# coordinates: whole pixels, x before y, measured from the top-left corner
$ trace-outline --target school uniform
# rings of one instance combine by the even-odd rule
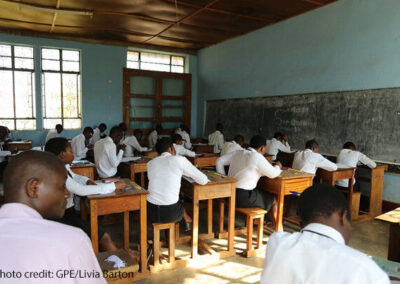
[[[174,132],[177,134],[181,135],[181,136],[184,141],[184,147],[187,149],[191,149],[192,147],[191,139],[189,134],[185,131],[180,128],[179,128]]]
[[[184,157],[180,156],[172,155],[168,152],[164,152],[159,156],[151,160],[147,165],[147,171],[149,182],[148,188],[147,203],[148,220],[152,223],[161,223],[176,222],[182,219],[184,208],[182,202],[179,201],[179,194],[181,186],[181,178],[184,176],[191,178],[197,183],[203,185],[208,182],[207,176],[200,171]]]
[[[136,150],[140,152],[144,152],[148,150],[148,148],[146,147],[141,147],[136,137],[135,136],[132,136],[125,138],[123,142],[121,143],[126,145],[126,148],[124,154],[125,157],[133,157],[134,155],[134,150]]]
[[[243,148],[238,144],[234,141],[230,141],[225,143],[224,142],[220,155],[222,156],[238,150],[243,150]]]
[[[95,128],[93,131],[93,134],[91,139],[90,140],[90,144],[94,145],[95,143],[101,139],[101,132],[99,128]]]
[[[11,279],[7,282],[14,283],[75,283],[79,284],[96,283],[106,283],[89,239],[80,229],[65,225],[54,221],[46,220],[34,209],[22,203],[6,203],[0,209],[0,249],[2,256],[0,259],[0,266],[3,272],[10,271],[21,272],[21,279]],[[98,278],[92,277],[73,277],[66,275],[66,277],[56,277],[57,270],[73,270],[77,272],[96,274]],[[40,272],[42,271],[49,271],[53,273],[53,277],[34,278],[29,276],[29,272]]]
[[[273,160],[276,160],[277,156],[280,150],[281,151],[286,153],[290,153],[291,152],[290,145],[286,142],[284,142],[284,143],[274,138],[272,140],[268,140],[267,144],[267,148],[266,153],[269,155],[273,155]]]
[[[109,136],[98,141],[94,146],[94,155],[96,167],[98,173],[101,178],[106,178],[110,177],[115,176],[117,172],[117,168],[123,157],[124,151],[120,149],[117,155],[117,149],[115,144]]]
[[[157,142],[158,136],[158,132],[155,130],[154,130],[149,134],[148,138],[148,142],[149,148],[154,149]]]
[[[173,145],[176,152],[176,155],[183,156],[191,157],[195,157],[196,155],[196,153],[187,149],[182,145],[179,145],[174,143]]]
[[[342,149],[339,154],[337,158],[337,163],[343,165],[350,167],[357,167],[358,164],[361,163],[371,168],[375,168],[376,167],[376,163],[362,153],[358,151],[354,151],[350,149]],[[349,182],[348,184],[348,180],[340,180],[336,182],[337,186],[348,188]],[[354,184],[355,180],[353,177],[353,182]]]
[[[214,153],[220,153],[224,143],[224,137],[222,133],[218,130],[214,131],[216,132],[211,133],[208,137],[209,145],[213,145],[214,147]]]
[[[318,168],[321,168],[329,171],[333,171],[337,170],[337,165],[322,156],[321,154],[313,152],[311,149],[307,149],[303,151],[296,152],[294,158],[292,168],[299,170],[306,173],[315,174]]]
[[[89,149],[86,146],[89,144],[84,135],[84,134],[81,133],[73,138],[71,144],[72,150],[74,154],[75,158],[75,160],[81,160],[87,157],[86,156],[86,155]]]
[[[252,148],[232,152],[217,159],[216,164],[217,172],[225,175],[225,171],[224,166],[229,166],[228,176],[237,180],[236,187],[236,207],[241,208],[261,208],[267,210],[271,209],[274,199],[274,194],[267,192],[262,189],[255,188],[261,176],[266,176],[270,178],[274,178],[280,175],[281,169],[277,166],[273,166],[267,161],[263,155]]]
[[[271,283],[288,284],[296,283],[299,284],[371,284],[390,284],[388,276],[368,257],[362,253],[346,245],[341,233],[331,227],[318,223],[313,223],[306,226],[302,231],[293,233],[282,232],[274,233],[269,237],[265,260],[264,270],[261,277],[261,284]]]
[[[46,144],[50,139],[54,138],[59,137],[59,135],[56,129],[50,129],[47,134],[45,141]]]

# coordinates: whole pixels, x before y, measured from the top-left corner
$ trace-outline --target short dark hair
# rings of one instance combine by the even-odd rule
[[[135,129],[133,133],[135,136],[138,135],[142,135],[143,133],[144,132],[140,129]]]
[[[311,149],[315,147],[318,147],[319,146],[316,140],[314,139],[307,141],[305,147],[307,149]]]
[[[352,142],[347,142],[343,145],[343,149],[356,149],[356,147],[354,143]]]
[[[259,149],[261,147],[266,145],[266,138],[260,135],[256,135],[252,137],[250,141],[250,147],[254,149]]]
[[[47,152],[48,152],[52,153],[57,156],[62,152],[66,152],[67,147],[69,144],[68,140],[65,138],[61,137],[57,137],[51,139],[46,142],[44,150]]]
[[[158,131],[162,130],[163,128],[161,124],[157,124],[155,127],[155,130]]]
[[[107,125],[104,123],[100,123],[99,128],[104,128],[104,130],[107,129]]]
[[[117,126],[122,130],[120,131],[126,131],[127,130],[127,126],[126,123],[122,122]]]
[[[223,130],[223,126],[222,123],[217,123],[216,126],[216,130],[222,131]]]
[[[180,126],[181,130],[186,131],[184,132],[189,132],[189,129],[187,125],[185,124],[181,124]]]
[[[279,132],[275,132],[274,134],[274,138],[280,140],[281,138],[282,140],[284,136],[283,133]]]
[[[111,128],[109,134],[110,137],[112,137],[120,135],[122,136],[123,134],[122,129],[117,126],[115,126]]]
[[[235,142],[240,143],[244,143],[244,136],[243,136],[239,134],[240,135],[236,135],[234,139]]]
[[[165,152],[167,152],[170,147],[173,147],[171,139],[167,137],[163,137],[163,138],[158,139],[156,144],[155,147],[159,155],[160,155]]]
[[[63,125],[60,124],[56,124],[55,129],[59,129],[59,128],[63,130]]]
[[[338,211],[342,212],[347,211],[347,217],[350,221],[350,216],[349,205],[347,200],[344,196],[342,192],[336,188],[326,183],[323,184],[317,183],[312,186],[306,189],[301,195],[299,201],[298,212],[303,226],[313,222],[318,217],[329,218],[334,212]]]
[[[173,143],[175,143],[181,140],[183,140],[182,136],[179,134],[174,133],[174,134],[171,135],[172,144]]]
[[[85,132],[89,132],[93,134],[93,132],[94,132],[92,127],[85,127],[83,131],[83,134]]]

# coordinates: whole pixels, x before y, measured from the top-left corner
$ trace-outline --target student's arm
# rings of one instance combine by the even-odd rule
[[[220,157],[216,160],[216,168],[217,172],[221,174],[226,175],[224,167],[230,165],[233,157],[235,153],[236,152],[232,152],[230,153],[229,153]]]
[[[86,185],[87,181],[90,180],[88,177],[76,174],[71,170],[68,171],[69,173],[72,177],[72,179],[79,183],[79,184]]]
[[[191,138],[190,140],[190,136],[187,132],[184,136],[185,136],[184,139],[185,139],[185,143],[184,143],[186,148],[189,149],[193,148],[192,147]]]
[[[318,153],[319,157],[318,161],[315,167],[324,169],[328,171],[333,171],[337,170],[337,165],[334,163],[325,158],[320,154],[319,155]]]
[[[93,194],[107,194],[112,192],[115,191],[115,185],[116,184],[112,183],[97,185],[86,185],[86,182],[82,183],[75,179],[68,176],[66,183],[67,190],[74,194],[81,196],[85,196]]]
[[[359,163],[360,162],[365,165],[369,167],[370,168],[374,168],[376,167],[376,163],[372,160],[362,153],[360,153],[359,159]]]
[[[257,160],[257,167],[260,172],[263,176],[266,176],[272,179],[280,175],[282,171],[279,166],[272,166],[263,156],[259,156]]]
[[[77,150],[76,156],[81,157],[87,156],[86,155],[88,149],[85,145],[84,140],[80,139],[77,139],[75,147],[76,152]]]
[[[182,153],[184,156],[191,157],[195,157],[196,153],[187,149],[182,146]]]
[[[289,144],[286,143],[288,142],[281,142],[279,143],[278,144],[278,149],[283,152],[290,153],[291,151]]]
[[[126,144],[131,146],[138,151],[141,152],[147,151],[147,148],[145,147],[141,147],[141,146],[136,138],[136,137],[133,136],[131,140],[130,138],[128,143],[126,143]]]
[[[182,161],[183,175],[191,178],[197,183],[201,185],[204,185],[208,183],[208,179],[207,176],[194,166],[190,161],[183,157],[182,156]]]
[[[223,146],[224,142],[224,138],[223,134],[220,134],[217,139],[217,140],[216,144],[219,150],[221,150]]]
[[[105,147],[106,154],[111,165],[115,168],[119,165],[122,159],[123,155],[123,150],[119,150],[118,155],[116,155],[116,148],[115,144],[111,144],[113,145],[107,145],[106,149]]]

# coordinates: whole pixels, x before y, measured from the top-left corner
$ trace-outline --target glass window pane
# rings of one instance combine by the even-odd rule
[[[8,71],[0,70],[0,87],[1,85],[0,92],[0,117],[3,118],[13,118],[14,116],[13,92],[13,88],[12,71]]]
[[[170,66],[168,65],[157,64],[151,63],[147,63],[141,62],[141,69],[145,70],[149,70],[160,71],[169,72],[170,70]]]
[[[0,45],[0,56],[11,56],[11,45]]]
[[[50,60],[42,60],[42,70],[61,71],[60,70],[60,61]]]
[[[79,55],[80,52],[79,51],[67,50],[62,50],[62,59],[65,60],[74,61],[78,61],[80,60]]]
[[[57,118],[61,117],[61,75],[58,73],[43,73],[43,79],[44,87],[43,85],[44,103],[44,116],[47,118]]]
[[[0,67],[10,68],[12,67],[11,58],[12,57],[6,57],[0,56]]]
[[[138,69],[139,69],[139,63],[134,61],[128,61],[127,64],[127,68]]]
[[[15,68],[24,69],[28,69],[33,70],[33,59],[23,58],[15,58]]]
[[[170,64],[174,65],[178,65],[183,66],[184,64],[184,58],[182,57],[172,56],[172,63]]]
[[[10,130],[15,130],[14,125],[14,120],[0,120],[0,125],[7,127]]]
[[[64,119],[64,123],[63,125],[65,129],[81,129],[81,119]]]
[[[16,84],[15,85],[15,91],[16,113],[16,118],[33,118],[33,105],[34,103],[32,91],[32,79],[31,72],[15,71],[14,75]]]
[[[17,126],[17,130],[35,130],[36,128],[36,121],[35,119],[25,120],[27,119],[22,120],[18,119],[16,121]]]
[[[68,117],[69,118],[75,118],[79,117],[78,108],[78,83],[77,78],[78,76],[74,74],[63,74],[63,112],[64,118]]]
[[[57,49],[47,49],[43,48],[42,51],[42,59],[51,59],[60,60],[60,51]]]
[[[128,51],[127,56],[127,60],[130,61],[138,61],[139,59],[139,54],[138,52]]]
[[[182,66],[171,66],[171,72],[180,73],[184,73],[184,67]]]
[[[14,56],[19,57],[33,58],[33,48],[31,47],[15,46],[14,49]]]
[[[141,55],[141,60],[142,62],[159,63],[166,64],[170,64],[170,56],[168,55],[159,54],[151,53],[146,53],[142,52]]]
[[[59,118],[57,119],[44,119],[43,122],[43,128],[46,129],[54,129],[57,123],[58,124],[62,124],[62,120]]]
[[[64,61],[62,62],[63,66],[63,71],[79,72],[79,62]]]

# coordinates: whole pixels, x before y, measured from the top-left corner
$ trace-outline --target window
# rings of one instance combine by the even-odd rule
[[[184,73],[185,62],[185,58],[182,56],[178,56],[161,54],[145,52],[128,51],[127,56],[127,68],[137,69],[159,71],[180,73]]]
[[[35,78],[34,65],[33,48],[31,47],[0,44],[0,125],[6,126],[11,130],[32,130],[36,128],[35,91]]]
[[[74,50],[55,49],[49,48],[41,48],[42,62],[42,85],[43,107],[43,126],[46,130],[54,128],[56,124],[63,124],[64,128],[69,129],[81,129],[80,72],[80,51]]]

